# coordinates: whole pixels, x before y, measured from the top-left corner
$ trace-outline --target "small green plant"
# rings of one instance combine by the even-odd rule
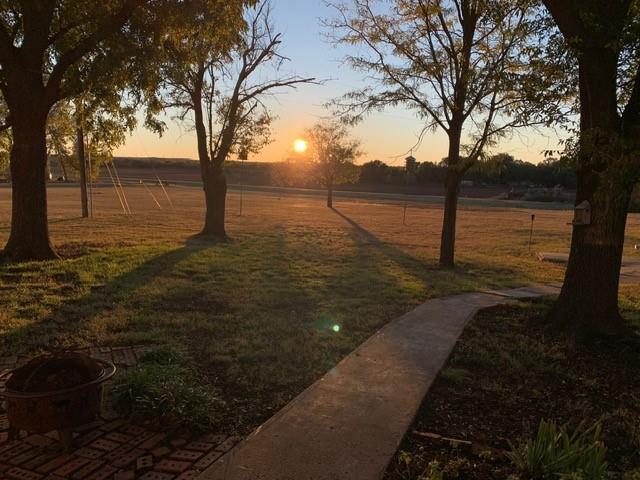
[[[623,480],[640,480],[640,468],[638,468],[633,470],[625,472],[623,476]]]
[[[144,364],[167,365],[180,365],[184,363],[184,358],[183,354],[172,347],[167,345],[156,347],[146,352],[141,355],[139,361]]]
[[[467,383],[468,379],[471,377],[471,373],[467,369],[461,368],[449,367],[442,370],[440,374],[441,378],[449,382],[457,385],[461,385]]]
[[[439,461],[434,460],[429,463],[427,468],[425,472],[421,478],[425,480],[444,480],[444,475],[443,471],[440,466]]]
[[[515,446],[511,445],[511,452],[507,455],[517,469],[529,479],[538,480],[543,480],[559,478],[567,480],[601,480],[606,478],[608,465],[605,460],[606,449],[600,441],[601,426],[597,423],[587,428],[583,422],[569,435],[566,425],[558,427],[554,422],[547,422],[543,420],[540,424],[535,438],[526,440]]]
[[[181,426],[193,431],[205,431],[211,426],[219,403],[217,399],[206,389],[195,382],[196,376],[192,370],[178,363],[179,357],[171,349],[161,348],[143,355],[138,366],[129,369],[117,376],[111,389],[115,411],[125,415],[151,419],[169,426]]]
[[[457,457],[457,458],[448,460],[444,466],[442,470],[442,478],[452,479],[465,478],[465,473],[471,469],[471,465],[468,459],[463,457]]]

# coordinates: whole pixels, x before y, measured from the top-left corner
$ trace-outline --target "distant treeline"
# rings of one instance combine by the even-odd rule
[[[570,190],[575,189],[576,179],[571,162],[565,158],[548,158],[537,164],[518,160],[507,153],[493,156],[486,160],[477,164],[467,172],[464,179],[476,185],[501,186],[562,187]],[[283,185],[305,187],[315,187],[316,181],[302,162],[248,162],[228,161],[225,166],[230,183],[245,183],[267,185]],[[354,165],[354,171],[346,185],[382,185],[403,187],[407,182],[411,184],[442,184],[446,173],[446,168],[443,163],[418,162],[413,173],[408,176],[404,166],[391,166],[379,160],[373,160],[360,165]],[[129,157],[118,157],[114,159],[119,169],[182,170],[198,175],[200,170],[198,162],[185,158]],[[52,167],[56,166],[55,156],[50,161]]]
[[[477,195],[482,196],[517,190],[542,188],[551,189],[558,186],[570,191],[576,188],[576,179],[571,160],[565,157],[555,158],[548,158],[537,164],[519,160],[508,154],[502,153],[493,156],[477,164],[465,174],[463,189],[471,196],[475,195],[470,185],[484,190]],[[391,166],[379,160],[373,160],[360,165],[355,165],[351,181],[341,187],[362,190],[403,191],[408,187],[410,193],[425,193],[428,187],[436,191],[443,182],[447,170],[443,163],[421,162],[416,164],[414,172],[408,175],[404,166]],[[229,183],[236,184],[287,186],[306,188],[320,187],[302,161],[279,162],[248,162],[228,161],[225,167]],[[195,182],[199,180],[200,168],[196,161],[184,158],[156,158],[120,157],[115,159],[118,168],[142,170],[147,169],[164,171],[163,177],[170,181],[179,172],[184,173]],[[632,201],[631,211],[640,211],[640,188],[637,188]],[[176,180],[185,178],[181,174]]]
[[[572,161],[566,157],[554,158],[550,157],[537,164],[519,160],[508,154],[500,153],[480,162],[467,172],[462,190],[469,196],[488,196],[500,192],[532,190],[531,200],[537,200],[535,189],[553,189],[557,187],[572,192],[576,187],[576,178]],[[354,166],[355,172],[350,183],[343,185],[344,189],[391,191],[403,191],[408,188],[409,193],[427,193],[438,192],[444,180],[446,169],[443,163],[425,162],[417,163],[413,174],[408,175],[404,166],[390,166],[378,159]],[[229,161],[225,167],[229,182],[259,185],[290,186],[305,188],[315,188],[319,186],[309,171],[299,162],[243,162]],[[640,185],[634,193],[630,208],[631,212],[640,212]],[[186,165],[182,159],[181,164]]]
[[[523,185],[545,187],[561,186],[568,189],[574,189],[576,185],[576,177],[570,160],[566,158],[548,158],[538,164],[518,160],[508,154],[498,154],[478,163],[467,172],[464,179],[469,182],[480,185]],[[369,184],[403,184],[406,180],[405,167],[392,167],[378,160],[373,160],[362,165],[358,183]],[[414,177],[416,183],[443,183],[446,173],[446,168],[444,163],[421,162],[417,164]]]

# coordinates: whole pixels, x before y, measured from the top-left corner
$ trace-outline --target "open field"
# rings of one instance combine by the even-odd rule
[[[129,187],[127,193],[133,216],[123,216],[113,189],[97,189],[95,197],[95,220],[80,220],[77,190],[69,188],[51,188],[49,194],[52,240],[66,260],[59,262],[0,266],[0,353],[5,355],[38,351],[49,347],[132,344],[172,344],[190,356],[209,388],[223,400],[218,417],[226,429],[245,432],[271,415],[385,323],[428,298],[484,288],[562,280],[562,267],[536,261],[534,250],[567,252],[570,238],[570,211],[555,211],[462,207],[459,213],[458,269],[448,272],[436,268],[442,210],[439,205],[411,205],[405,226],[402,222],[402,206],[392,203],[376,204],[363,201],[338,201],[335,210],[326,209],[321,198],[245,193],[243,216],[239,216],[239,196],[230,193],[228,204],[228,231],[232,241],[212,245],[192,237],[200,229],[203,212],[200,189],[172,187],[169,192],[176,208],[159,210],[143,187]],[[3,187],[0,191],[0,242],[7,240],[11,191]],[[625,255],[635,255],[632,244],[640,242],[640,215],[630,217]],[[530,213],[536,213],[533,250],[528,252]],[[162,191],[155,186],[152,193],[167,208]]]

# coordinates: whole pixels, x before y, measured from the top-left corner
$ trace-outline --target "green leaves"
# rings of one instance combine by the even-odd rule
[[[276,32],[271,20],[271,4],[269,0],[249,1],[200,0],[192,3],[186,13],[192,24],[199,25],[195,34],[192,25],[172,27],[165,43],[165,52],[162,68],[163,82],[162,103],[165,109],[175,109],[177,118],[182,122],[193,112],[200,161],[204,164],[222,165],[229,155],[256,153],[270,141],[270,128],[273,118],[263,99],[285,88],[295,88],[298,84],[310,83],[315,79],[282,73],[282,66],[287,60],[280,52],[281,34]],[[255,4],[254,8],[244,8]]]
[[[544,85],[531,64],[537,51],[535,34],[538,21],[532,2],[527,0],[516,2],[501,0],[429,0],[411,1],[351,0],[335,6],[335,17],[325,23],[330,29],[334,43],[358,46],[357,52],[344,59],[355,70],[367,76],[367,85],[328,104],[350,122],[358,122],[370,113],[401,105],[414,111],[425,123],[420,137],[436,127],[443,130],[460,151],[461,142],[467,157],[475,161],[500,138],[520,127],[546,124],[562,115],[555,92],[539,87]]]
[[[144,354],[139,365],[127,370],[116,377],[112,390],[114,407],[121,413],[151,419],[162,422],[169,427],[176,425],[186,427],[191,431],[205,431],[212,425],[218,401],[205,387],[199,385],[195,372],[184,365],[182,354],[167,347],[161,347]]]
[[[566,425],[558,427],[553,421],[547,422],[543,420],[539,426],[537,434],[534,438],[526,440],[516,446],[512,446],[512,451],[507,455],[517,469],[528,478],[534,480],[550,480],[556,478],[578,480],[602,480],[606,478],[608,465],[605,460],[606,448],[600,441],[601,427],[598,423],[588,427],[583,422],[569,435]]]
[[[314,173],[324,186],[330,187],[342,183],[357,179],[358,171],[353,165],[354,161],[362,154],[359,141],[350,138],[348,129],[342,124],[338,122],[324,122],[315,125],[306,131],[306,136],[309,140],[311,160],[314,166]]]

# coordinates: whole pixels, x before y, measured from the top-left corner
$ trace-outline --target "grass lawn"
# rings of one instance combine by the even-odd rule
[[[588,425],[602,424],[602,440],[607,449],[606,458],[614,478],[621,478],[625,471],[629,480],[639,478],[629,473],[640,465],[640,335],[621,343],[596,345],[590,352],[569,353],[564,342],[548,333],[544,318],[552,301],[546,300],[499,307],[480,312],[464,332],[447,364],[432,387],[420,410],[415,423],[386,475],[387,480],[409,480],[445,478],[494,479],[529,479],[527,475],[521,475],[499,450],[510,450],[510,442],[517,445],[520,439],[535,437],[540,420],[553,421],[558,425],[569,424],[570,431],[583,421]],[[640,286],[622,288],[623,313],[640,334]],[[432,440],[414,432],[435,433],[449,438],[474,442],[473,451],[445,442]]]
[[[479,289],[561,279],[562,267],[539,262],[528,251],[530,210],[462,209],[459,216],[458,269],[446,272],[436,268],[441,210],[434,206],[411,207],[407,226],[403,225],[401,205],[339,202],[335,211],[324,208],[322,199],[246,194],[243,217],[236,215],[238,197],[230,194],[228,231],[232,241],[212,245],[193,238],[202,220],[202,193],[196,189],[171,189],[175,210],[157,210],[143,188],[127,188],[133,216],[122,216],[112,189],[97,189],[94,221],[77,219],[77,191],[69,188],[52,188],[49,193],[52,238],[65,261],[0,266],[0,354],[32,354],[50,348],[96,345],[169,344],[184,352],[211,393],[222,399],[216,417],[224,430],[245,433],[261,423],[340,360],[385,323],[428,298]],[[567,251],[570,233],[567,223],[571,212],[538,211],[534,250]],[[9,189],[0,189],[0,242],[8,235]],[[639,218],[632,217],[628,243],[640,243]]]

